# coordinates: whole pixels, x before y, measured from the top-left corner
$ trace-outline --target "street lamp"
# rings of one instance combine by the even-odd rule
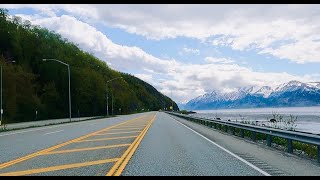
[[[107,81],[106,84],[107,100],[107,116],[109,116],[108,102],[109,97],[108,96],[108,83],[115,80],[119,79],[123,79],[123,77],[116,77],[118,78],[114,78],[112,79]]]
[[[112,101],[112,117],[114,114],[114,99],[113,92],[111,93]]]
[[[69,119],[71,123],[71,96],[70,85],[71,87],[70,82],[70,68],[69,64],[68,64],[56,59],[43,59],[43,61],[55,61],[67,66],[68,68],[69,85]]]
[[[0,109],[1,113],[0,111],[1,116],[0,114],[1,117],[0,122],[0,126],[1,126],[3,118],[3,87],[2,89],[3,85],[3,78],[2,73],[3,69],[2,71],[2,64],[1,66],[1,111]],[[17,61],[11,61],[11,63],[15,63]]]
[[[173,102],[172,91],[172,87],[171,90],[171,94],[172,106],[172,112],[174,108],[173,107]]]

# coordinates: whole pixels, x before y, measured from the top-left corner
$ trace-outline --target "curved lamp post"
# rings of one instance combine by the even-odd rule
[[[123,79],[123,77],[116,77],[118,78],[114,78],[112,79],[107,81],[106,84],[107,98],[107,116],[109,116],[109,112],[108,103],[109,96],[108,98],[108,83],[115,80],[119,79]]]
[[[67,66],[68,68],[69,85],[69,119],[71,123],[71,96],[70,85],[71,87],[70,82],[70,68],[69,64],[68,64],[56,59],[43,59],[43,61],[55,61]]]

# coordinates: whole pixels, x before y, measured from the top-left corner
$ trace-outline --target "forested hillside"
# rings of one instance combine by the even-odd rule
[[[113,70],[103,61],[81,50],[75,45],[62,37],[58,34],[41,27],[32,25],[27,21],[23,21],[18,17],[9,18],[6,9],[0,9],[0,60],[3,71],[3,107],[4,111],[3,118],[6,123],[28,121],[46,119],[61,118],[65,118],[69,116],[68,103],[68,68],[62,64],[52,61],[41,61],[45,58],[51,58],[58,59],[70,65],[71,79],[72,117],[85,116],[93,116],[106,115],[106,82],[111,79],[119,77],[123,78],[108,83],[109,101],[109,111],[111,115],[111,97],[113,94],[114,100],[114,114],[126,114],[144,110],[157,110],[162,109],[164,105],[168,108],[171,104],[171,99],[158,92],[155,88],[141,80],[133,76]],[[174,102],[174,109],[178,108]]]

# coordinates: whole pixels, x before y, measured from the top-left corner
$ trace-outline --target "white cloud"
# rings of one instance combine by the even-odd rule
[[[203,41],[210,40],[216,46],[220,45],[230,47],[235,50],[248,50],[255,49],[262,53],[266,53],[283,59],[287,59],[293,62],[299,63],[320,62],[319,53],[317,53],[320,47],[319,35],[320,25],[320,5],[244,5],[210,4],[212,5],[192,5],[188,4],[182,5],[175,4],[167,5],[124,5],[118,4],[110,5],[87,5],[83,4],[75,5],[71,5],[65,4],[61,5],[29,5],[31,4],[17,5],[11,4],[9,5],[0,5],[9,8],[14,8],[29,7],[41,11],[47,11],[52,16],[54,12],[62,10],[73,16],[90,24],[99,23],[109,26],[120,28],[130,33],[141,35],[149,39],[159,40],[161,39],[182,37],[195,38]],[[291,40],[292,41],[280,47],[271,47],[275,42]]]
[[[106,59],[110,64],[111,62],[113,68],[120,70],[127,71],[128,68],[139,69],[142,67],[149,69],[152,69],[157,72],[161,72],[166,73],[165,69],[162,66],[174,63],[174,61],[165,60],[161,60],[145,52],[141,49],[137,47],[131,47],[119,45],[114,43],[105,35],[92,26],[88,24],[78,20],[75,18],[67,15],[63,15],[60,17],[49,17],[39,18],[39,16],[30,16],[18,15],[31,21],[32,23],[43,26],[60,34],[64,37],[77,44],[85,50],[89,52],[93,52],[96,56],[102,59]],[[137,59],[139,59],[139,63],[135,63]]]
[[[146,82],[150,83],[151,85],[154,81],[153,82],[153,78],[152,74],[137,74],[133,75],[145,81]]]
[[[84,50],[92,53],[101,59],[106,61],[114,68],[121,71],[130,72],[136,72],[135,75],[143,79],[153,85],[159,90],[170,97],[172,89],[174,101],[180,102],[185,102],[195,97],[214,90],[227,91],[233,88],[250,85],[269,85],[273,86],[292,80],[311,81],[320,76],[314,75],[306,76],[302,77],[291,75],[287,73],[268,73],[256,72],[251,69],[234,64],[224,62],[232,61],[229,59],[219,59],[208,56],[207,60],[223,62],[221,63],[197,64],[184,64],[173,59],[163,59],[152,56],[138,47],[120,45],[113,42],[104,34],[91,25],[74,17],[68,15],[64,15],[59,17],[42,17],[38,15],[33,16],[19,15],[34,23],[55,31],[59,33],[64,37],[77,44]]]
[[[182,47],[182,51],[179,52],[180,55],[189,54],[201,55],[200,54],[200,50],[198,49],[196,49],[184,47],[183,49]]]
[[[227,64],[234,63],[234,61],[229,58],[224,58],[210,57],[206,57],[205,60],[207,63],[214,63],[223,64]]]
[[[260,54],[267,53],[271,54],[282,59],[295,59],[295,62],[300,64],[304,64],[306,62],[319,62],[320,60],[320,47],[319,42],[315,42],[311,40],[303,40],[295,43],[283,45],[276,49],[271,48],[267,48],[263,50],[259,53],[262,53]]]

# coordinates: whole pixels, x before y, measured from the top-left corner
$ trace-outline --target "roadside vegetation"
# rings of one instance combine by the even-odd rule
[[[68,72],[66,67],[56,62],[43,62],[42,59],[51,58],[60,60],[70,65],[71,81],[72,117],[99,116],[106,115],[106,82],[111,79],[119,77],[123,77],[123,79],[108,83],[109,101],[109,112],[112,112],[111,105],[113,96],[114,106],[114,114],[124,114],[140,112],[147,110],[158,110],[162,108],[163,104],[171,105],[171,99],[160,93],[153,87],[147,83],[129,74],[119,72],[112,69],[103,61],[95,57],[91,54],[80,50],[78,46],[70,42],[57,33],[48,30],[39,26],[34,26],[28,21],[24,21],[19,17],[8,15],[8,10],[0,8],[0,64],[3,69],[3,107],[4,111],[2,125],[17,122],[22,122],[39,120],[64,118],[69,116],[68,105]],[[177,110],[178,106],[174,102],[174,109]]]

